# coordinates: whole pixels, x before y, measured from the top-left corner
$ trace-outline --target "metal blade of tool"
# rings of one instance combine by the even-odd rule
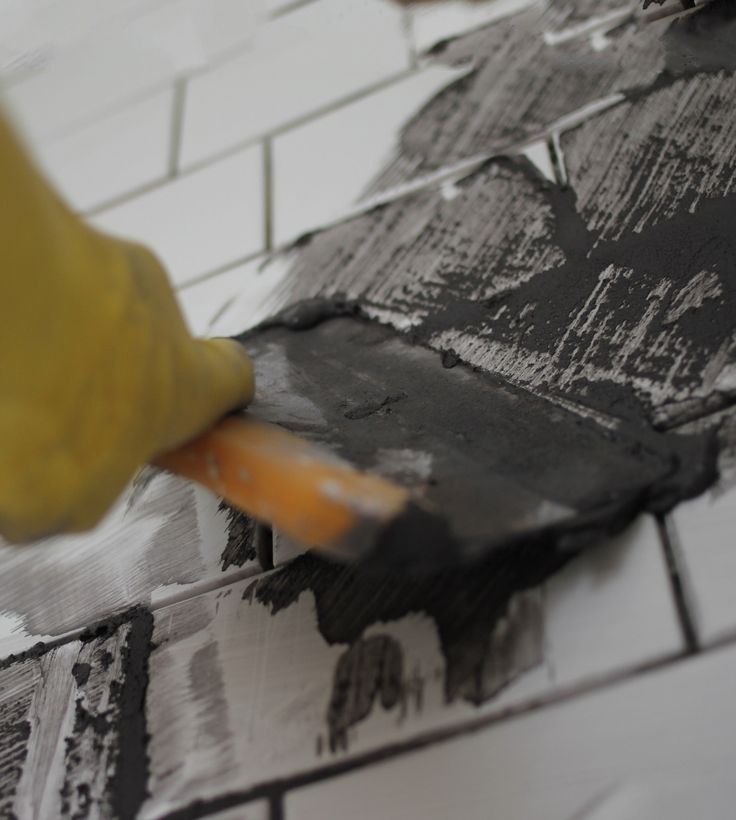
[[[651,427],[600,417],[596,419],[473,370],[452,359],[415,344],[392,329],[356,317],[335,316],[306,329],[293,329],[276,321],[242,338],[254,359],[259,390],[252,410],[258,417],[279,424],[334,451],[357,467],[379,473],[411,488],[448,521],[454,540],[443,557],[427,549],[426,538],[405,526],[400,536],[384,540],[376,546],[379,562],[421,570],[477,558],[498,547],[539,537],[559,548],[573,549],[623,527],[640,508],[664,509],[685,495],[697,492],[712,478],[713,460],[708,438],[656,433]],[[303,307],[309,312],[316,308],[312,302]]]

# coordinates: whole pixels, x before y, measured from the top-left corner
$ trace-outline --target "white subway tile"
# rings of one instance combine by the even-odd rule
[[[321,0],[297,9],[260,27],[251,47],[238,56],[191,80],[187,87],[181,161],[186,166],[283,125],[383,80],[408,67],[408,49],[402,29],[400,12],[385,0]]]
[[[437,66],[431,67],[316,120],[289,131],[276,138],[273,143],[274,213],[274,239],[277,244],[296,238],[299,234],[334,220],[354,208],[364,191],[397,151],[402,127],[428,101],[445,86],[462,76],[462,71]]]
[[[216,269],[258,252],[262,249],[264,233],[262,159],[262,147],[256,146],[165,184],[160,187],[100,213],[92,220],[98,228],[148,244],[162,259],[174,283],[180,285]]]
[[[33,147],[42,167],[75,210],[84,211],[150,183],[163,179],[167,173],[169,157],[173,90],[169,89],[81,127],[62,137],[37,140]]]

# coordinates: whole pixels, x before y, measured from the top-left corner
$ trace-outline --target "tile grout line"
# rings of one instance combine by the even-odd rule
[[[656,520],[660,541],[666,563],[670,586],[685,647],[686,653],[690,655],[697,653],[701,650],[696,627],[695,608],[693,604],[694,598],[687,579],[687,572],[683,562],[676,532],[663,516],[657,515]]]
[[[187,82],[186,78],[182,77],[174,81],[172,100],[172,106],[170,118],[170,128],[169,153],[167,167],[167,180],[173,179],[177,176],[180,162],[181,147],[183,132],[184,111],[186,103],[186,90]]]
[[[273,145],[271,137],[267,137],[263,140],[262,147],[263,222],[264,233],[263,242],[263,249],[267,253],[273,250],[274,223],[275,218],[274,201]]]

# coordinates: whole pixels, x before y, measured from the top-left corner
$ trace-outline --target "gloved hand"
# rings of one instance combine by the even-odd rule
[[[0,118],[0,178],[4,184],[0,205],[0,534],[12,541],[24,541],[46,535],[89,528],[99,520],[140,466],[200,433],[226,412],[249,403],[254,389],[251,363],[239,344],[228,340],[194,340],[189,334],[162,266],[146,248],[98,233],[75,216],[35,170],[8,124]]]

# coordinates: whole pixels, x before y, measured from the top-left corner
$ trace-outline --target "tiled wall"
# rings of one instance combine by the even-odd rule
[[[0,706],[16,702],[33,738],[47,733],[54,740],[22,764],[8,804],[21,816],[54,816],[56,792],[76,698],[91,703],[90,684],[72,684],[68,673],[88,649],[78,635],[90,623],[139,602],[154,610],[147,706],[150,782],[141,816],[208,816],[221,818],[414,817],[585,818],[691,818],[707,798],[711,818],[731,817],[734,750],[726,714],[735,672],[732,646],[689,657],[703,647],[730,643],[736,631],[735,493],[722,489],[680,507],[665,524],[644,516],[620,538],[575,560],[518,606],[537,606],[543,657],[478,707],[463,699],[445,704],[442,655],[435,623],[423,613],[410,614],[364,636],[398,641],[408,676],[419,682],[399,705],[371,708],[347,729],[346,751],[331,753],[324,720],[332,699],[334,667],[346,646],[329,642],[318,626],[314,594],[308,589],[278,612],[259,598],[251,576],[267,582],[253,557],[222,571],[226,518],[214,498],[181,482],[159,477],[125,498],[98,532],[17,549],[0,546],[0,655],[25,649],[40,639],[61,642],[60,647],[0,671]],[[44,40],[24,61],[0,38],[6,69],[6,98],[41,162],[68,200],[98,226],[149,243],[167,264],[191,328],[199,334],[233,334],[267,315],[290,260],[289,241],[360,209],[394,148],[401,128],[424,103],[473,70],[472,64],[440,65],[425,56],[435,43],[532,7],[530,0],[488,0],[471,6],[453,1],[407,11],[382,0],[272,0],[251,6],[235,0],[140,1],[120,19],[99,21],[103,35],[53,49]],[[548,177],[556,175],[546,138],[517,146]],[[47,778],[51,786],[31,805],[31,784]],[[502,627],[514,631],[513,611]],[[284,251],[264,264],[272,249]]]

